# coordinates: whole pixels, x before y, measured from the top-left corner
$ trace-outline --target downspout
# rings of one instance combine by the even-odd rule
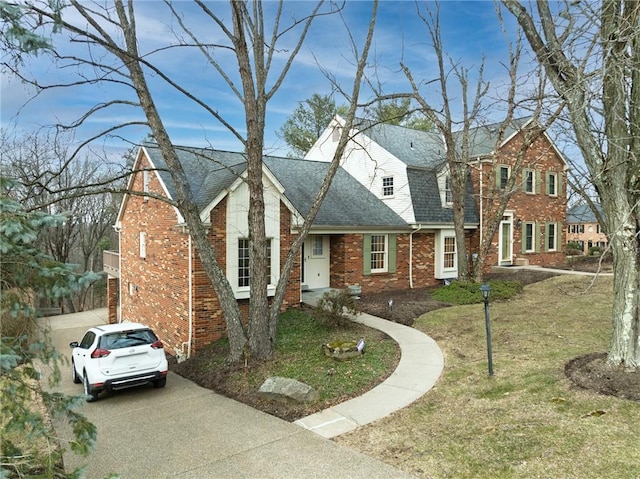
[[[192,278],[193,272],[192,247],[192,243],[191,234],[188,237],[188,341],[182,343],[182,353],[184,354],[185,344],[187,347],[186,359],[189,359],[191,354],[192,337],[193,333],[193,303],[192,299],[193,289],[193,282]]]
[[[409,273],[410,289],[414,289],[413,282],[413,273],[412,275],[413,267],[413,234],[416,233],[422,229],[422,225],[420,224],[419,224],[417,229],[411,232],[410,235],[410,246],[409,257],[410,255],[409,262]]]
[[[479,204],[479,223],[480,221],[479,228],[480,231],[479,246],[480,249],[482,244],[483,238],[483,171],[480,157],[477,158],[478,163],[479,173],[479,181],[480,185],[479,190],[480,195]]]
[[[119,259],[118,270],[119,275],[118,282],[118,301],[117,322],[120,323],[122,322],[122,267],[122,263],[121,232],[121,228],[118,223],[114,228],[118,235],[118,261]]]

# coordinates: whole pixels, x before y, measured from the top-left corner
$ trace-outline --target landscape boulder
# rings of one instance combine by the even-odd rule
[[[310,386],[294,379],[282,377],[270,377],[262,384],[258,392],[260,396],[268,400],[287,401],[294,401],[300,403],[316,401],[319,397],[319,393]]]

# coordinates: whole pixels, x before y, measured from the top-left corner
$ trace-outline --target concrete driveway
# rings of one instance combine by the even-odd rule
[[[155,390],[152,386],[102,394],[98,402],[83,404],[80,409],[99,429],[96,450],[86,459],[69,453],[64,458],[68,470],[86,464],[87,478],[101,478],[116,472],[123,479],[171,477],[184,478],[405,478],[410,476],[386,464],[323,438],[312,432],[205,389],[173,373],[169,373],[167,387]],[[55,347],[69,358],[70,354],[69,342],[80,339],[88,327],[105,322],[106,310],[88,312],[47,318]],[[71,395],[82,395],[82,385],[72,383],[69,366],[64,368],[61,384],[55,389]],[[68,428],[59,426],[57,431],[64,440],[73,436]]]

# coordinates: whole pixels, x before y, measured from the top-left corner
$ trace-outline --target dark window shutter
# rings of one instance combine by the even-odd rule
[[[363,275],[371,275],[371,234],[363,234]]]
[[[388,234],[388,250],[389,248],[388,257],[388,269],[389,273],[396,273],[396,252],[397,248],[396,246],[397,240],[395,234]]]

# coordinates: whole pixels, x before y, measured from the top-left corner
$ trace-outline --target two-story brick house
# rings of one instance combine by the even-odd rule
[[[376,195],[416,230],[434,232],[435,279],[457,277],[456,261],[450,257],[456,250],[451,211],[452,201],[448,169],[445,159],[445,144],[439,134],[410,129],[399,126],[362,121],[351,133],[351,140],[340,165]],[[562,234],[566,218],[566,199],[564,191],[566,163],[546,133],[542,132],[526,150],[523,163],[500,224],[494,236],[485,267],[521,264],[550,265],[564,261]],[[509,178],[515,173],[514,166],[524,139],[524,132],[532,120],[524,118],[514,120],[505,131],[502,142],[497,145],[497,125],[488,125],[472,129],[469,133],[469,160],[471,173],[466,211],[465,229],[469,231],[470,253],[477,249],[484,225],[494,212],[498,198],[505,193]],[[315,161],[329,161],[333,156],[343,121],[338,115],[332,122],[305,157]]]
[[[284,307],[300,305],[302,290],[358,286],[363,293],[430,286],[458,276],[457,257],[447,169],[442,154],[442,141],[437,135],[388,125],[354,132],[349,149],[306,240],[288,283]],[[120,254],[107,254],[104,267],[109,273],[108,305],[110,321],[127,320],[142,321],[154,327],[172,353],[187,356],[225,334],[225,326],[216,296],[202,267],[179,210],[153,196],[175,199],[175,187],[158,148],[148,144],[139,150],[128,187],[139,194],[125,194],[117,220]],[[175,149],[184,168],[219,263],[229,281],[241,308],[247,308],[250,291],[248,268],[248,189],[244,179],[246,164],[243,154],[205,149],[179,148]],[[555,264],[562,258],[560,234],[564,223],[564,162],[544,134],[531,149],[519,191],[515,191],[496,236],[490,264],[513,264],[522,256],[534,264]],[[273,294],[280,275],[280,268],[325,176],[338,123],[331,126],[305,159],[264,157],[265,221],[270,247],[269,294]],[[518,143],[518,125],[514,125],[498,156],[498,165],[483,141],[476,149],[477,165],[468,183],[465,214],[469,251],[473,252],[489,201],[482,201],[489,189],[499,190],[501,180],[508,176],[509,158]]]

